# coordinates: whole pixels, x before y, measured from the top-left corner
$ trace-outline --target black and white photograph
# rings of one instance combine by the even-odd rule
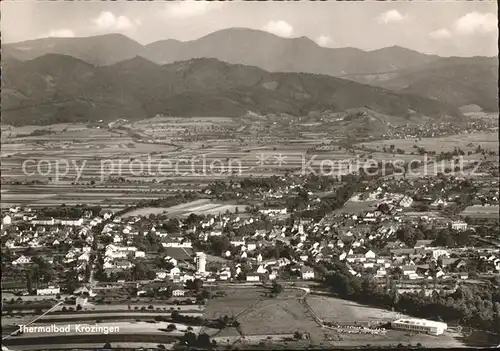
[[[2,351],[67,350],[218,350],[469,349],[500,348],[500,284],[498,8],[497,1],[90,1],[6,0],[1,2],[1,150],[0,155]]]

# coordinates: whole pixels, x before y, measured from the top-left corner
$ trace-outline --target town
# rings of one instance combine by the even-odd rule
[[[343,335],[352,333],[372,336],[398,330],[410,330],[438,335],[465,330],[497,331],[500,326],[500,243],[498,229],[498,177],[471,179],[440,174],[435,177],[416,178],[351,175],[340,178],[293,175],[214,182],[198,192],[182,192],[170,199],[161,212],[145,203],[138,207],[113,213],[96,206],[64,206],[38,209],[16,206],[4,211],[2,221],[2,286],[5,341],[14,344],[23,335],[18,328],[19,321],[40,315],[43,322],[85,321],[125,323],[124,329],[132,327],[128,321],[166,323],[167,331],[158,336],[159,344],[181,334],[180,342],[195,346],[199,342],[232,345],[239,339],[255,339],[255,345],[270,341],[266,338],[299,339],[318,345],[318,331],[297,319],[290,330],[278,324],[277,331],[253,332],[245,320],[244,306],[252,303],[249,297],[239,311],[236,307],[223,316],[219,309],[225,300],[235,304],[235,294],[260,292],[264,297],[253,297],[256,303],[268,300],[299,301],[306,315],[342,345]],[[334,319],[335,302],[322,303],[329,295],[392,311],[387,317],[356,317],[348,314]],[[248,203],[219,213],[203,214],[202,209],[232,197]],[[107,334],[102,342],[112,342],[113,334]],[[199,336],[191,334],[196,327]]]
[[[497,3],[490,1],[397,2],[273,1],[199,1],[74,1],[1,1],[2,75],[0,138],[0,218],[2,351],[148,350],[236,350],[473,349],[500,348],[500,194]]]

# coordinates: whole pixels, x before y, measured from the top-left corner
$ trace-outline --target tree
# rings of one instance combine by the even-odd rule
[[[78,311],[81,311],[82,309],[82,307],[79,303],[76,307],[77,312]]]
[[[205,333],[203,333],[199,335],[197,339],[197,345],[198,347],[207,348],[211,347],[211,343],[209,335]]]
[[[211,295],[210,291],[206,289],[203,289],[202,293],[201,291],[201,297],[204,299],[210,299]]]
[[[179,320],[180,315],[178,311],[174,310],[171,314],[171,316],[172,320],[176,321]]]
[[[192,290],[193,290],[198,294],[200,293],[202,288],[203,288],[203,282],[201,279],[197,278],[196,279],[187,281],[186,284],[187,289]]]
[[[111,349],[112,347],[110,343],[108,342],[104,344],[103,349]]]
[[[29,294],[31,294],[33,293],[33,289],[32,274],[33,274],[31,270],[28,270],[26,273],[26,278],[27,290]]]
[[[64,284],[66,288],[66,292],[72,294],[80,285],[78,278],[78,274],[75,269],[70,269],[66,274],[64,280]]]
[[[220,236],[214,236],[210,237],[209,242],[210,240],[210,247],[213,253],[214,253],[219,256],[220,256],[227,251],[230,247],[230,240],[228,236],[224,235]]]
[[[176,325],[174,324],[170,324],[167,326],[167,330],[169,331],[173,331],[177,329]]]
[[[185,344],[189,346],[193,346],[196,345],[197,341],[197,338],[195,333],[191,332],[186,332],[182,338],[182,340]]]
[[[283,291],[283,287],[275,281],[273,281],[271,291],[275,294],[279,294]]]

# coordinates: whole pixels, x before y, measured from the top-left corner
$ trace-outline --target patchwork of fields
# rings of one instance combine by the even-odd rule
[[[239,205],[234,205],[222,203],[215,203],[208,199],[202,199],[166,208],[148,207],[133,210],[124,214],[123,217],[146,216],[153,214],[167,214],[170,216],[186,216],[192,213],[200,215],[215,214],[224,214],[226,211],[233,212],[237,209],[241,212],[245,212],[245,206]]]
[[[401,148],[407,153],[413,152],[417,153],[415,146],[423,148],[428,151],[434,151],[437,153],[449,151],[453,151],[455,147],[462,149],[467,154],[468,150],[474,152],[479,145],[486,150],[498,151],[499,140],[498,133],[494,132],[483,132],[485,133],[463,134],[437,138],[403,139],[381,140],[356,144],[360,147],[364,146],[369,149],[374,149],[381,150],[385,147],[388,149],[393,144],[395,149]]]

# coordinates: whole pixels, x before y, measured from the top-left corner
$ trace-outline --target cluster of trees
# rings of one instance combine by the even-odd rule
[[[184,345],[192,347],[196,347],[202,349],[210,349],[216,346],[216,344],[215,340],[211,340],[209,335],[205,333],[200,333],[197,338],[196,333],[194,333],[190,331],[186,333],[180,338],[181,343]]]
[[[459,323],[484,330],[496,331],[500,330],[500,282],[496,285],[492,283],[483,286],[479,285],[461,286],[453,294],[447,294],[443,292],[434,291],[432,296],[426,296],[424,291],[410,294],[398,294],[393,285],[389,290],[386,286],[376,283],[372,276],[368,275],[357,277],[350,274],[345,265],[337,261],[325,267],[324,284],[333,292],[343,298],[393,309],[423,318],[429,318],[433,319],[438,317],[445,321]]]
[[[44,284],[51,283],[55,277],[55,273],[53,267],[46,261],[40,256],[34,256],[32,259],[33,264],[27,269],[25,273],[26,277],[26,286],[27,290],[30,294],[34,293],[34,290],[39,283]]]
[[[91,211],[93,217],[99,215],[102,209],[100,206],[88,206],[84,204],[79,204],[75,206],[66,206],[63,204],[58,207],[42,208],[39,213],[43,217],[66,218],[79,218],[83,217],[86,212]]]
[[[469,246],[476,243],[474,237],[478,232],[469,229],[461,231],[452,230],[451,228],[447,228],[437,229],[431,226],[418,225],[417,227],[405,226],[400,228],[396,233],[397,239],[405,243],[409,247],[414,247],[418,239],[419,240],[433,240],[432,245],[434,246],[451,247],[460,247]]]
[[[274,297],[280,294],[283,290],[283,288],[281,284],[280,284],[275,281],[274,280],[272,284],[271,291],[272,295],[270,296]]]
[[[239,328],[240,324],[233,315],[232,317],[225,315],[216,319],[205,319],[201,317],[197,317],[182,315],[177,311],[173,311],[170,316],[170,320],[175,323],[180,323],[188,325],[201,326],[218,329],[223,329],[228,327],[232,327]],[[168,317],[157,316],[159,317],[155,317],[155,320],[168,321]]]
[[[335,194],[332,196],[323,198],[321,204],[318,208],[311,210],[306,210],[302,212],[298,215],[304,218],[314,218],[318,220],[324,217],[326,214],[331,212],[342,207],[349,198],[358,190],[360,185],[361,185],[362,177],[357,176],[353,175],[349,175],[345,176],[342,176],[342,181],[346,183],[336,190]]]
[[[395,148],[395,145],[393,144],[391,144],[388,149],[384,146],[383,148],[383,152],[385,153],[390,152],[400,154],[404,154],[405,152],[404,150],[399,148]]]
[[[163,247],[160,239],[154,232],[150,231],[145,236],[139,235],[134,236],[133,241],[133,245],[139,250],[147,252],[158,252],[162,251]]]

